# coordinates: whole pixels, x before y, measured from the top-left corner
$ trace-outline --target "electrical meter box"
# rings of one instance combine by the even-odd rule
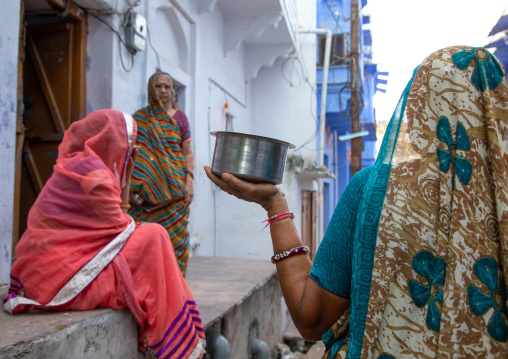
[[[128,16],[129,16],[125,30],[126,46],[133,52],[144,51],[146,46],[147,31],[146,20],[141,14],[135,12],[131,12]]]

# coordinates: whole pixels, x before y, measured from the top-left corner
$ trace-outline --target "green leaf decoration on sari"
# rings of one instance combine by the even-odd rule
[[[472,173],[472,164],[467,160],[456,155],[456,150],[470,151],[470,143],[465,129],[463,125],[459,123],[457,125],[457,141],[453,142],[449,120],[445,117],[441,117],[439,120],[437,130],[437,135],[440,140],[446,143],[448,147],[448,152],[441,149],[437,149],[440,170],[444,172],[448,172],[451,163],[455,163],[455,171],[453,174],[453,178],[452,182],[454,187],[455,174],[458,176],[460,181],[465,185],[469,183]]]
[[[472,81],[475,86],[483,92],[487,86],[492,90],[496,88],[502,80],[503,76],[503,71],[497,59],[486,49],[479,47],[467,47],[452,55],[452,61],[459,69],[463,70],[467,68],[472,60],[476,59],[475,69],[472,76]]]
[[[507,289],[503,277],[498,282],[498,267],[495,259],[489,257],[485,257],[478,260],[474,267],[474,272],[480,281],[484,283],[490,290],[490,295],[485,294],[479,289],[473,285],[468,285],[468,291],[469,305],[473,313],[478,316],[483,316],[490,308],[494,308],[494,312],[488,324],[487,330],[491,337],[498,341],[507,341],[507,331],[506,320],[508,320],[508,312],[506,304],[507,294]]]
[[[426,319],[427,327],[434,331],[439,332],[440,328],[441,314],[441,309],[443,301],[443,293],[441,289],[445,281],[446,265],[445,261],[439,257],[434,258],[433,254],[427,251],[421,251],[413,258],[412,265],[414,270],[429,282],[425,285],[412,280],[407,281],[411,297],[415,303],[417,307],[422,308],[428,304],[428,309]]]

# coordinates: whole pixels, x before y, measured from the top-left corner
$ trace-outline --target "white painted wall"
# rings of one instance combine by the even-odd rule
[[[0,178],[0,186],[3,190],[0,199],[0,285],[9,283],[9,278],[12,250],[13,213],[16,133],[17,89],[18,49],[19,39],[20,1],[0,0],[0,8],[2,12],[0,24],[0,77],[2,85],[0,89],[0,167],[2,171]]]
[[[217,28],[213,23],[220,23],[220,15],[216,12],[207,16],[201,24],[206,28],[202,30],[203,41],[207,41],[208,45],[207,51],[212,58],[212,66],[208,65],[211,77],[224,82],[224,88],[231,91],[238,101],[228,98],[224,91],[213,84],[209,86],[210,112],[209,116],[210,130],[224,129],[220,111],[226,97],[232,114],[235,115],[234,130],[238,132],[246,132],[281,139],[299,145],[312,138],[307,148],[314,149],[315,113],[315,96],[311,87],[306,82],[301,74],[301,85],[294,88],[283,78],[282,70],[292,62],[278,59],[272,67],[262,67],[256,78],[246,83],[245,92],[235,90],[235,83],[231,83],[235,78],[244,79],[241,75],[242,68],[224,64],[229,61],[242,66],[241,55],[242,48],[227,54],[226,61],[221,61],[221,53],[216,51],[221,49],[222,38],[220,33],[210,33],[212,29]],[[205,180],[202,187],[204,192],[210,187],[212,195],[202,198],[199,191],[199,195],[204,205],[199,205],[199,223],[191,222],[191,230],[207,234],[201,246],[196,250],[197,254],[231,257],[243,257],[268,259],[273,253],[269,230],[263,228],[261,221],[266,218],[266,213],[260,206],[250,203],[242,202],[217,189]],[[297,215],[301,210],[301,190],[305,188],[314,188],[315,182],[300,182],[293,174],[287,173],[281,186],[286,195],[290,207]],[[315,36],[305,38],[298,54],[308,81],[315,87]],[[304,28],[313,28],[315,20],[315,2],[298,1],[298,12],[300,24]],[[211,157],[212,152],[204,150],[197,156],[202,160]],[[316,154],[303,148],[299,151],[304,155],[313,158]],[[210,220],[214,220],[215,236],[210,232]],[[301,226],[298,214],[295,222],[298,230]],[[229,56],[239,57],[236,61]],[[207,223],[201,223],[205,217]],[[207,68],[205,61],[202,65]],[[206,56],[201,57],[207,60]]]
[[[191,240],[200,244],[192,253],[196,255],[257,258],[268,259],[273,253],[268,229],[263,231],[261,222],[267,214],[257,205],[240,201],[216,189],[203,172],[203,165],[211,165],[215,138],[209,135],[210,131],[224,130],[223,106],[227,100],[230,113],[235,116],[233,130],[278,138],[300,145],[307,141],[315,131],[315,96],[309,83],[315,87],[315,36],[301,36],[297,54],[303,68],[295,63],[294,69],[299,68],[300,84],[287,82],[282,73],[292,63],[280,58],[272,64],[261,68],[254,79],[246,79],[246,52],[243,46],[224,54],[224,19],[220,7],[216,4],[211,12],[203,11],[198,0],[180,1],[181,9],[176,9],[169,0],[145,0],[135,10],[145,16],[152,36],[152,43],[158,53],[162,70],[169,72],[178,83],[182,109],[186,112],[190,122],[195,163],[195,199],[191,206],[190,224]],[[117,36],[103,23],[89,15],[88,24],[87,112],[105,108],[112,108],[132,113],[147,104],[146,88],[148,79],[158,66],[155,53],[147,42],[145,50],[134,55],[134,66],[131,71],[125,71],[120,60],[121,53],[125,66],[131,67],[131,57],[123,46],[119,46]],[[1,56],[0,79],[10,85],[1,87],[1,101],[9,103],[2,107],[4,124],[0,129],[0,144],[9,151],[0,151],[0,160],[10,175],[0,179],[5,188],[13,188],[15,128],[17,49],[19,6],[8,0],[0,0],[10,14],[0,24],[3,33],[12,35],[0,37],[0,52]],[[1,222],[2,233],[9,233],[1,241],[0,278],[8,279],[10,256],[10,248],[12,228],[12,212],[13,192],[0,198],[0,212],[5,220]],[[302,189],[315,187],[315,181],[302,182],[293,174],[287,172],[282,186],[292,210],[297,214],[296,223],[300,229],[300,193]],[[307,0],[297,0],[300,28],[313,28],[315,20],[315,3]],[[109,22],[123,34],[122,17],[118,15],[103,15],[102,19]],[[303,156],[315,158],[314,139],[299,151]],[[125,3],[112,0],[102,1],[118,12],[124,11]],[[12,84],[3,80],[14,75]],[[7,264],[1,264],[4,256]]]
[[[305,158],[311,159],[315,158],[316,100],[314,89],[316,85],[316,35],[298,34],[299,46],[296,53],[288,58],[277,60],[271,68],[263,67],[256,78],[252,83],[252,93],[251,120],[253,124],[253,131],[260,135],[280,139],[296,145],[298,153]],[[299,234],[301,229],[301,191],[305,189],[316,190],[316,181],[299,179],[294,173],[286,170],[281,188],[285,194],[290,211],[296,214],[294,222]],[[299,27],[303,29],[315,28],[316,9],[314,1],[298,0],[297,5],[297,12]],[[269,232],[267,228],[262,237],[258,239],[258,252],[261,257],[268,259],[273,253]],[[258,222],[266,218],[266,213],[253,209],[244,218],[259,218],[259,221],[250,220],[251,229],[256,235],[261,227]],[[305,147],[300,147],[311,138]],[[289,154],[296,151],[290,149]]]

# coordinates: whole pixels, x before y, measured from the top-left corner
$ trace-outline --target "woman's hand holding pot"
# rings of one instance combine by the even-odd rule
[[[278,189],[275,185],[266,183],[250,183],[242,180],[228,173],[225,173],[220,176],[213,174],[210,167],[206,166],[204,168],[208,178],[222,190],[229,194],[233,195],[238,198],[246,201],[260,204],[269,213],[270,209],[281,202],[285,203],[284,193]]]

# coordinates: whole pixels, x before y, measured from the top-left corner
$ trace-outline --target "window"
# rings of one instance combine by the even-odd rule
[[[347,42],[348,34],[333,34],[332,37],[332,41],[330,55],[330,66],[347,65],[348,61],[348,49]],[[326,39],[326,35],[321,35],[318,37],[319,45],[319,57],[317,65],[318,67],[322,67],[324,64],[324,58]]]
[[[234,116],[230,113],[228,111],[225,113],[226,123],[226,131],[229,132],[234,132],[233,123]]]

